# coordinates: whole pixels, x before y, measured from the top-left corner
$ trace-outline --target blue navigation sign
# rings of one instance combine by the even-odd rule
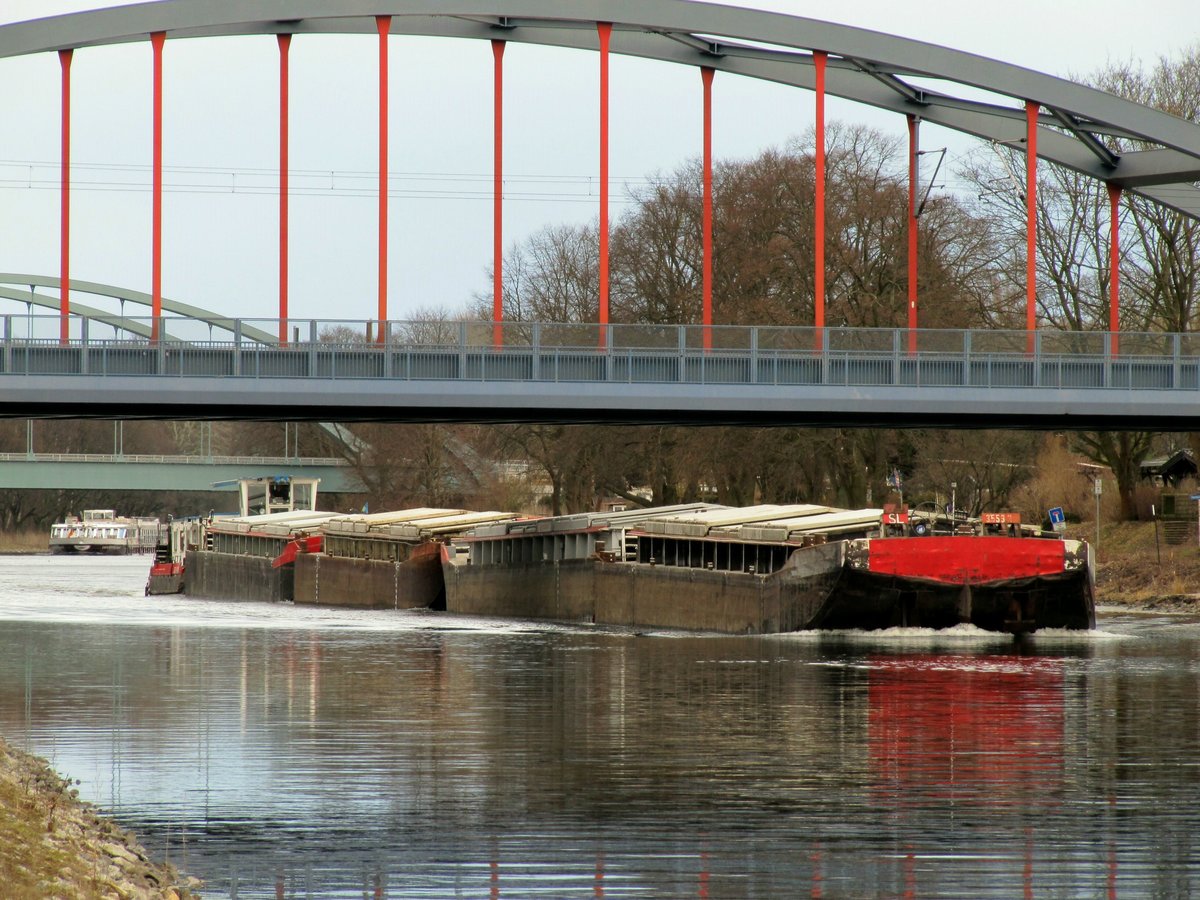
[[[1048,511],[1049,520],[1054,531],[1061,531],[1065,530],[1065,517],[1063,508],[1059,507],[1055,507]]]

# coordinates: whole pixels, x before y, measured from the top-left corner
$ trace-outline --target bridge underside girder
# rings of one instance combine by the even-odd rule
[[[887,385],[751,385],[605,384],[601,387],[578,383],[390,381],[343,379],[316,382],[281,379],[194,378],[145,380],[112,376],[100,379],[52,376],[5,377],[0,416],[27,418],[188,419],[263,421],[332,421],[513,423],[518,422],[854,427],[1022,428],[1064,430],[1194,430],[1200,423],[1196,391],[1173,389],[1110,389],[1047,387],[918,387]]]

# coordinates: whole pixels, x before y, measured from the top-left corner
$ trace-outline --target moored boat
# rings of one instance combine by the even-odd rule
[[[112,509],[84,510],[81,517],[68,516],[63,522],[52,524],[48,548],[52,554],[84,553],[121,555],[154,551],[160,540],[161,527],[158,518],[117,516]]]

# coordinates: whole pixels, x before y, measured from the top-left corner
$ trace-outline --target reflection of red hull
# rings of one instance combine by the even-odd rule
[[[869,670],[869,743],[875,786],[915,805],[928,797],[971,798],[982,804],[1045,802],[1061,789],[1064,763],[1064,709],[1062,664],[1059,660],[1031,657],[904,656],[872,658]]]

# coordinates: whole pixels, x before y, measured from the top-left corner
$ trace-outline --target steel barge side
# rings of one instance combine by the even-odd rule
[[[1029,529],[1008,528],[1005,534],[990,534],[979,520],[955,521],[939,536],[937,520],[919,520],[899,533],[883,523],[882,509],[842,510],[810,505],[739,508],[711,507],[563,517],[477,529],[442,552],[448,611],[468,614],[733,633],[767,633],[811,629],[877,629],[898,626],[944,628],[967,622],[988,630],[1021,633],[1043,627],[1094,628],[1093,571],[1088,545]]]

